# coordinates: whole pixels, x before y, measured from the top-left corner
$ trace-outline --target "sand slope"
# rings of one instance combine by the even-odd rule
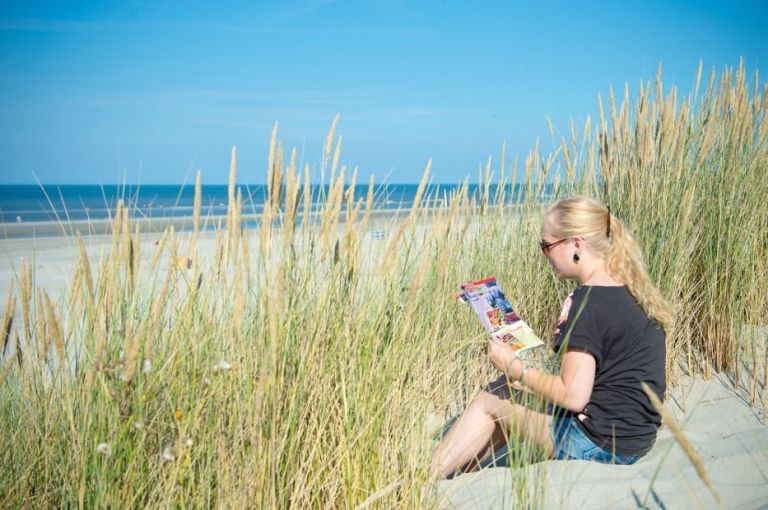
[[[725,378],[719,377],[707,381],[697,378],[686,379],[667,399],[666,406],[682,423],[685,434],[705,463],[710,479],[723,500],[723,508],[768,508],[768,430],[764,409],[749,405],[742,393],[737,393]],[[526,468],[531,476],[547,476],[543,507],[584,509],[647,508],[675,509],[680,508],[718,508],[716,501],[696,473],[695,469],[666,427],[661,428],[654,450],[633,466],[614,466],[582,461],[551,461]],[[519,508],[511,494],[510,482],[517,471],[505,468],[496,468],[460,476],[453,480],[439,482],[440,508],[478,509]]]

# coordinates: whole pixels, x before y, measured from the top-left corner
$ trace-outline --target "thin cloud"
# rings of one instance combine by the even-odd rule
[[[260,27],[231,24],[203,23],[133,22],[105,21],[62,20],[38,18],[16,18],[12,19],[4,18],[0,20],[0,31],[26,31],[49,32],[105,32],[123,30],[213,30],[237,32],[258,33],[270,35],[281,34],[289,34],[289,31]]]
[[[337,0],[318,0],[302,4],[295,9],[287,10],[278,14],[279,22],[270,22],[269,26],[226,23],[195,23],[183,22],[123,21],[66,20],[43,18],[0,18],[0,31],[71,33],[106,32],[138,30],[153,31],[185,31],[190,30],[269,35],[274,36],[318,36],[327,35],[326,30],[321,28],[287,28],[285,23],[290,23],[306,17]],[[335,28],[336,32],[352,35],[384,35],[397,36],[414,35],[414,30],[407,31],[398,27],[378,26],[359,26],[351,25]]]

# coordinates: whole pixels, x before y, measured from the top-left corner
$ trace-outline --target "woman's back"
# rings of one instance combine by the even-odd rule
[[[587,417],[579,422],[585,432],[603,449],[623,454],[645,454],[653,444],[661,419],[649,402],[641,387],[641,382],[645,382],[662,400],[665,390],[665,334],[656,321],[650,320],[625,287],[597,286],[581,286],[568,298],[573,300],[563,306],[568,308],[566,321],[559,325],[554,347],[559,350],[567,339],[568,347],[586,351],[594,357],[596,362],[595,378],[590,400],[582,414]]]

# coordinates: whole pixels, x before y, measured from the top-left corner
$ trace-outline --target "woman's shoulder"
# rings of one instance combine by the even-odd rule
[[[582,300],[588,300],[610,301],[616,299],[633,298],[625,285],[581,285],[572,292],[573,301]]]
[[[596,298],[607,299],[614,299],[624,297],[632,297],[626,285],[581,285],[573,292],[574,296],[578,295],[593,296]]]
[[[572,294],[572,307],[598,317],[614,315],[618,311],[626,309],[633,309],[639,306],[626,286],[588,286],[584,285],[577,288]]]
[[[601,321],[613,322],[617,321],[630,322],[637,327],[645,327],[646,322],[656,322],[648,316],[626,286],[594,286],[585,288],[581,287],[574,292],[573,306],[577,306],[590,311],[590,315],[597,317]]]

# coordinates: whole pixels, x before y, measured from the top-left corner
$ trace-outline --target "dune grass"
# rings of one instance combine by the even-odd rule
[[[111,246],[96,260],[89,260],[85,239],[76,238],[81,253],[65,298],[57,301],[36,285],[33,266],[23,261],[5,307],[3,356],[0,368],[0,506],[36,506],[354,508],[367,500],[372,507],[430,507],[436,503],[426,477],[433,441],[427,415],[449,418],[494,374],[484,354],[485,338],[470,312],[452,299],[459,283],[495,274],[520,313],[545,339],[570,284],[556,281],[537,247],[542,212],[549,201],[575,193],[600,197],[636,232],[654,279],[677,309],[677,324],[669,334],[668,363],[671,381],[680,370],[696,373],[735,371],[745,365],[753,398],[766,398],[765,341],[755,334],[768,316],[768,162],[766,85],[748,84],[743,65],[708,79],[704,88],[681,100],[674,88],[664,89],[660,72],[652,91],[649,83],[617,105],[612,92],[594,127],[590,120],[547,157],[533,150],[524,163],[525,193],[501,195],[517,172],[504,159],[480,171],[480,191],[470,197],[468,185],[448,195],[429,185],[429,163],[421,181],[418,201],[405,219],[387,221],[371,216],[376,204],[371,181],[367,196],[355,196],[356,171],[341,166],[334,121],[325,146],[321,172],[331,178],[320,209],[311,213],[311,168],[297,168],[295,151],[286,156],[274,131],[268,161],[269,196],[258,229],[242,229],[243,199],[237,188],[236,153],[232,152],[227,223],[212,233],[200,232],[200,175],[197,179],[194,230],[180,233],[170,228],[156,246],[148,246],[122,206],[115,211]],[[511,490],[521,505],[540,506],[543,478],[513,477]]]

